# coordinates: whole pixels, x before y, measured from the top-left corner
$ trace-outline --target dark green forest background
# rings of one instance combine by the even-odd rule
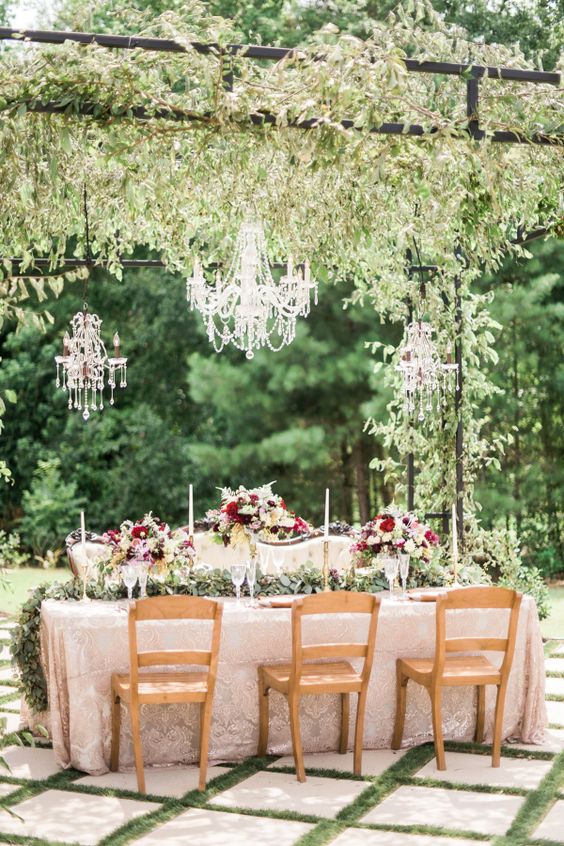
[[[46,334],[4,326],[0,334],[0,387],[16,390],[18,402],[7,409],[0,453],[13,472],[13,484],[0,488],[0,528],[19,530],[24,542],[39,553],[61,544],[67,532],[76,526],[80,507],[87,510],[89,528],[101,530],[151,510],[175,525],[186,521],[188,483],[195,485],[197,517],[217,500],[217,486],[277,481],[276,490],[304,517],[320,523],[324,487],[333,489],[332,519],[362,522],[392,500],[393,493],[370,467],[371,459],[384,456],[383,444],[362,432],[367,416],[384,419],[390,395],[365,344],[374,341],[397,344],[403,334],[401,325],[384,325],[371,306],[342,308],[353,286],[321,284],[319,305],[298,327],[296,342],[278,353],[259,352],[252,362],[233,349],[217,355],[209,345],[199,317],[187,309],[184,280],[160,270],[127,270],[121,282],[99,270],[92,275],[88,297],[90,308],[102,317],[106,342],[117,329],[130,364],[127,390],[117,392],[116,407],[92,415],[88,423],[66,409],[66,395],[56,390],[53,356],[62,350],[62,336],[71,317],[83,305],[81,283],[72,283],[49,306],[56,321]],[[532,244],[530,261],[508,261],[500,273],[480,281],[480,289],[496,291],[491,313],[502,326],[496,345],[500,358],[490,374],[500,391],[476,412],[486,419],[485,433],[490,439],[512,435],[501,461],[502,471],[484,467],[477,494],[484,526],[514,526],[521,536],[524,558],[553,576],[564,570],[563,488],[564,427],[563,298],[564,243],[555,238]],[[236,18],[246,40],[294,45],[327,22],[362,36],[369,17],[383,18],[396,2],[289,3],[278,0],[223,2],[206,3],[215,13]],[[528,56],[545,49],[545,67],[553,65],[562,43],[564,0],[547,0],[513,14],[511,4],[501,2],[497,15],[486,10],[486,2],[434,2],[435,7],[450,20],[465,25],[475,37],[498,42],[519,42]],[[60,28],[123,30],[119,15],[123,0],[93,11],[84,0],[66,0],[51,23]],[[138,1],[131,5],[157,13],[176,4]]]

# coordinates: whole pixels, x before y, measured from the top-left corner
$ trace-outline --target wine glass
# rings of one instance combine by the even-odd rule
[[[138,579],[140,590],[140,598],[146,598],[147,594],[146,590],[149,570],[149,564],[144,561],[137,563],[137,571]]]
[[[261,571],[263,575],[270,575],[271,568],[272,564],[272,554],[271,549],[267,546],[261,546],[258,551]]]
[[[240,605],[240,600],[241,586],[244,581],[246,573],[246,563],[237,563],[231,565],[231,578],[236,590],[237,605]]]
[[[385,576],[389,583],[390,600],[394,600],[395,598],[393,594],[393,587],[398,571],[398,561],[396,557],[392,556],[387,556],[384,560],[384,570]]]
[[[247,583],[249,587],[250,597],[249,606],[254,607],[256,606],[256,602],[254,598],[254,591],[256,579],[256,557],[252,556],[247,562],[246,567],[246,575]]]
[[[128,599],[132,600],[132,591],[136,584],[138,576],[138,570],[136,566],[131,564],[126,564],[121,566],[122,578],[128,592]]]
[[[405,600],[407,599],[406,587],[407,585],[407,580],[409,572],[409,568],[410,558],[409,554],[403,553],[398,554],[399,560],[399,570],[400,576],[402,583],[402,599]]]
[[[284,556],[281,551],[273,550],[272,557],[273,564],[275,569],[277,578],[280,578],[284,564]]]

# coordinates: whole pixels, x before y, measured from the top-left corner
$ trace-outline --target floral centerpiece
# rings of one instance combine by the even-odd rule
[[[235,491],[229,488],[221,488],[220,508],[207,511],[207,516],[211,523],[211,532],[217,541],[225,545],[252,544],[257,537],[267,540],[286,539],[307,534],[311,531],[310,525],[287,507],[283,498],[272,491],[272,482],[257,488],[249,489],[241,486]]]
[[[351,552],[356,566],[367,566],[373,563],[379,554],[395,555],[401,553],[405,553],[422,562],[430,562],[433,548],[439,545],[439,537],[429,526],[419,521],[418,517],[412,512],[403,513],[389,507],[383,514],[378,515],[364,525],[360,531],[360,538],[351,546]]]
[[[145,564],[152,570],[163,572],[173,567],[180,569],[191,565],[195,552],[188,535],[183,529],[171,530],[168,524],[155,517],[151,511],[135,523],[129,520],[123,521],[118,530],[109,530],[102,536],[112,553],[107,566],[113,570],[124,564]]]

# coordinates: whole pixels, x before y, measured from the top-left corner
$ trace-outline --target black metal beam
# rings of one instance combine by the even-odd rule
[[[47,257],[35,257],[30,268],[49,269],[54,273],[62,273],[68,268],[89,267],[93,269],[99,268],[106,269],[106,264],[98,259],[91,259],[71,257],[64,259],[64,264],[52,268],[52,260]],[[157,259],[120,259],[120,267],[127,269],[153,268],[155,269],[168,268],[167,264],[161,260]],[[23,260],[18,258],[8,258],[3,261],[10,262],[16,270],[23,264]],[[270,266],[276,268],[286,268],[287,264],[283,262],[270,262]],[[220,266],[214,262],[206,266],[213,269]],[[22,274],[27,276],[34,275],[26,270]],[[294,266],[303,268],[302,263]]]
[[[173,40],[150,37],[64,31],[21,29],[2,27],[0,31],[0,40],[12,40],[51,44],[63,44],[66,40],[84,44],[95,44],[112,49],[141,49],[153,52],[187,52],[186,48]],[[411,59],[403,59],[408,72],[444,75],[468,76],[478,79],[486,77],[493,79],[560,85],[561,75],[556,72],[550,72],[449,62],[419,61]],[[224,47],[213,43],[192,42],[193,49],[202,54],[219,53],[223,52],[232,55],[242,55],[249,58],[278,61],[287,57],[300,57],[301,53],[299,48],[274,47],[257,45],[229,44]],[[323,60],[324,56],[320,53],[317,60]]]
[[[6,105],[3,110],[16,109],[25,104],[27,112],[92,118],[101,121],[111,118],[114,122],[119,116],[124,119],[147,120],[157,119],[194,122],[205,126],[213,123],[213,116],[207,113],[197,114],[171,108],[148,109],[141,106],[128,108],[122,115],[106,114],[98,103],[85,103],[77,108],[52,101],[41,103],[36,101],[24,102],[18,101]],[[422,125],[388,122],[365,130],[356,126],[353,120],[345,119],[339,122],[343,129],[361,132],[367,131],[371,134],[377,134],[421,137],[436,134],[438,128],[432,127],[427,130]],[[563,142],[562,136],[551,136],[535,132],[531,137],[517,132],[505,131],[494,131],[488,138],[492,143],[510,143],[561,146]],[[277,125],[276,115],[268,113],[250,113],[246,119],[253,126]],[[324,118],[310,118],[302,120],[290,121],[285,126],[303,130],[312,130],[324,124]],[[469,130],[461,128],[461,136]]]

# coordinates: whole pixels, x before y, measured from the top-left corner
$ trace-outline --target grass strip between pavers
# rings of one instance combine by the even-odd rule
[[[564,752],[558,755],[551,769],[541,782],[536,790],[531,791],[516,815],[505,835],[495,838],[492,842],[492,846],[527,846],[531,843],[533,832],[550,809],[564,783]],[[546,844],[548,841],[538,841]]]
[[[359,824],[356,827],[367,830],[380,831],[392,831],[409,834],[419,834],[444,837],[445,838],[462,838],[474,840],[481,842],[490,842],[492,835],[479,832],[468,831],[464,829],[448,828],[444,828],[436,826],[422,825],[380,824]]]
[[[202,808],[211,811],[309,823],[314,827],[296,842],[296,846],[325,846],[348,827],[372,830],[383,830],[472,839],[478,842],[491,840],[493,836],[459,829],[420,825],[387,825],[362,823],[361,819],[395,789],[406,784],[424,787],[524,796],[525,800],[507,834],[492,841],[497,846],[524,846],[533,842],[540,846],[552,846],[551,841],[532,841],[531,834],[561,790],[564,782],[564,753],[555,758],[552,768],[536,790],[528,791],[518,788],[483,785],[466,785],[416,777],[415,773],[434,757],[433,743],[427,743],[410,750],[380,775],[354,777],[346,771],[307,768],[308,775],[366,782],[366,789],[332,820],[295,812],[229,807],[209,803],[214,797],[258,772],[295,772],[291,767],[267,768],[277,758],[250,758],[211,780],[205,793],[193,789],[180,798],[152,794],[142,795],[134,791],[77,784],[75,780],[85,775],[75,770],[59,772],[44,780],[24,780],[0,776],[0,780],[20,787],[0,803],[10,807],[49,789],[103,796],[111,796],[155,803],[155,810],[129,821],[102,839],[99,846],[125,846],[191,808]],[[31,846],[60,846],[57,842],[23,836],[2,834],[0,818],[0,841]],[[491,755],[491,746],[450,742],[445,745],[448,750]],[[505,757],[552,759],[551,753],[534,753],[503,747]]]

